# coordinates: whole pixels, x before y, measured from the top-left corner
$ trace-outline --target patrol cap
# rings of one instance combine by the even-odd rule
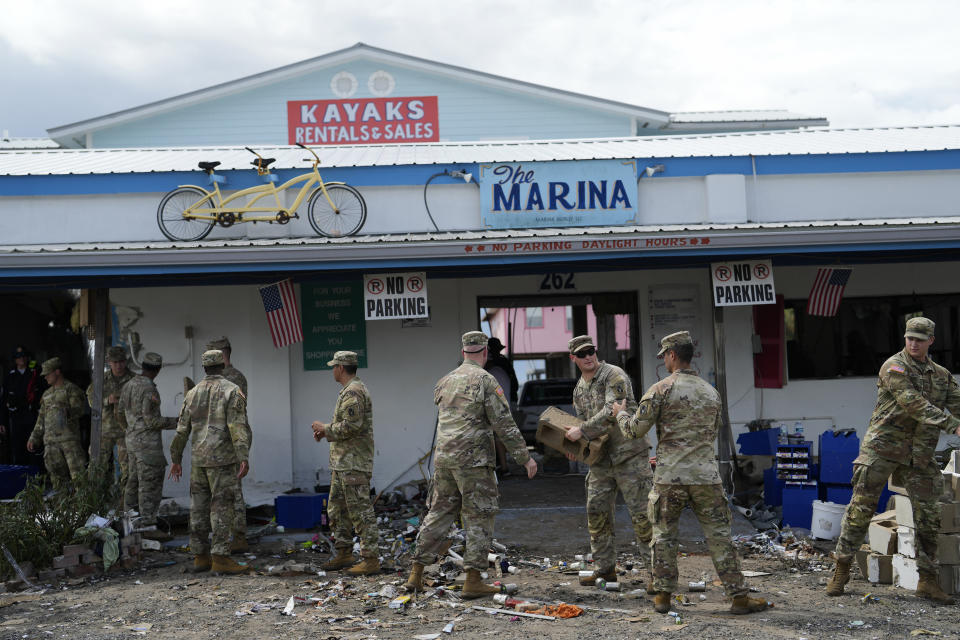
[[[229,339],[225,336],[223,336],[218,338],[211,340],[206,344],[206,350],[217,350],[230,349],[231,345]]]
[[[125,362],[127,358],[125,350],[121,347],[117,346],[112,346],[107,349],[106,358],[107,362]]]
[[[905,337],[913,337],[923,340],[927,340],[934,337],[935,323],[930,319],[923,317],[914,317],[907,321],[906,326]]]
[[[688,331],[680,331],[668,335],[661,339],[661,348],[657,355],[657,358],[663,356],[667,350],[676,348],[683,345],[692,345],[693,343],[692,339]]]
[[[462,343],[463,351],[469,353],[476,353],[481,351],[487,347],[488,341],[488,336],[481,331],[470,331],[462,335]]]
[[[332,360],[327,362],[327,366],[344,365],[349,365],[358,366],[358,355],[352,351],[336,351]]]
[[[41,371],[41,375],[45,376],[51,373],[56,370],[61,368],[61,359],[58,357],[53,357],[43,362]]]
[[[162,357],[158,354],[154,352],[145,353],[141,362],[144,365],[155,368],[159,368],[162,367]]]
[[[15,359],[21,357],[25,358],[29,358],[29,353],[27,349],[21,345],[17,345],[13,350],[11,354],[11,359]]]
[[[211,366],[224,365],[224,356],[222,350],[207,350],[202,354],[201,361],[202,366],[207,367]]]
[[[574,355],[581,350],[588,347],[596,348],[593,339],[587,335],[573,337],[568,343],[568,348],[570,353]]]

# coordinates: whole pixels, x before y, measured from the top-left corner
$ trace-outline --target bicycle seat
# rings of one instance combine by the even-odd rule
[[[272,158],[266,158],[262,159],[258,159],[251,162],[252,165],[261,169],[265,169],[276,160]]]
[[[198,167],[202,170],[207,171],[211,171],[215,169],[220,163],[219,161],[215,161],[211,162],[202,161],[198,163]]]

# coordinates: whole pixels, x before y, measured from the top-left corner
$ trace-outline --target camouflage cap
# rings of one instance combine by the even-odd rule
[[[462,343],[463,351],[469,353],[476,353],[481,351],[487,347],[488,341],[488,336],[481,331],[470,331],[462,335]]]
[[[61,361],[59,357],[53,357],[43,362],[41,371],[41,375],[45,376],[53,372],[53,371],[61,368]]]
[[[587,335],[573,337],[568,343],[568,349],[571,354],[575,354],[582,349],[589,347],[596,348],[593,339]]]
[[[352,351],[336,351],[332,360],[328,361],[327,366],[344,365],[349,365],[358,366],[358,355]]]
[[[224,353],[220,350],[207,350],[202,354],[201,361],[202,366],[207,367],[211,366],[224,365]]]
[[[668,335],[661,339],[661,348],[656,357],[662,357],[668,350],[687,344],[692,345],[693,343],[692,339],[688,331],[680,331]]]
[[[913,337],[923,340],[927,340],[934,337],[935,323],[930,319],[923,317],[916,317],[908,320],[906,326],[905,337]]]
[[[154,352],[148,352],[144,354],[141,363],[144,365],[155,368],[159,368],[162,367],[162,357],[158,354]]]
[[[231,345],[229,339],[225,336],[224,336],[211,340],[207,343],[205,349],[208,350],[217,350],[230,349]]]
[[[106,356],[106,362],[125,362],[127,359],[126,351],[120,346],[112,346],[107,349]]]

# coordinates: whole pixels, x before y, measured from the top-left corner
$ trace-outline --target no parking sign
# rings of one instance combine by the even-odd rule
[[[424,318],[428,317],[426,272],[407,273],[372,274],[364,276],[364,304],[366,320]]]
[[[776,296],[771,259],[755,261],[737,261],[711,264],[714,306],[732,306],[766,304],[776,303]]]

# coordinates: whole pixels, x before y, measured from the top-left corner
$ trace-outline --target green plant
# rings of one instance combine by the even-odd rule
[[[6,546],[19,564],[29,560],[36,568],[50,567],[53,557],[60,555],[64,545],[77,541],[75,534],[76,529],[83,526],[91,514],[103,515],[119,504],[119,490],[107,475],[92,467],[89,472],[46,496],[46,476],[39,476],[29,479],[24,489],[10,502],[0,504],[0,543]],[[13,567],[4,559],[0,559],[0,579],[8,579],[14,575]]]

